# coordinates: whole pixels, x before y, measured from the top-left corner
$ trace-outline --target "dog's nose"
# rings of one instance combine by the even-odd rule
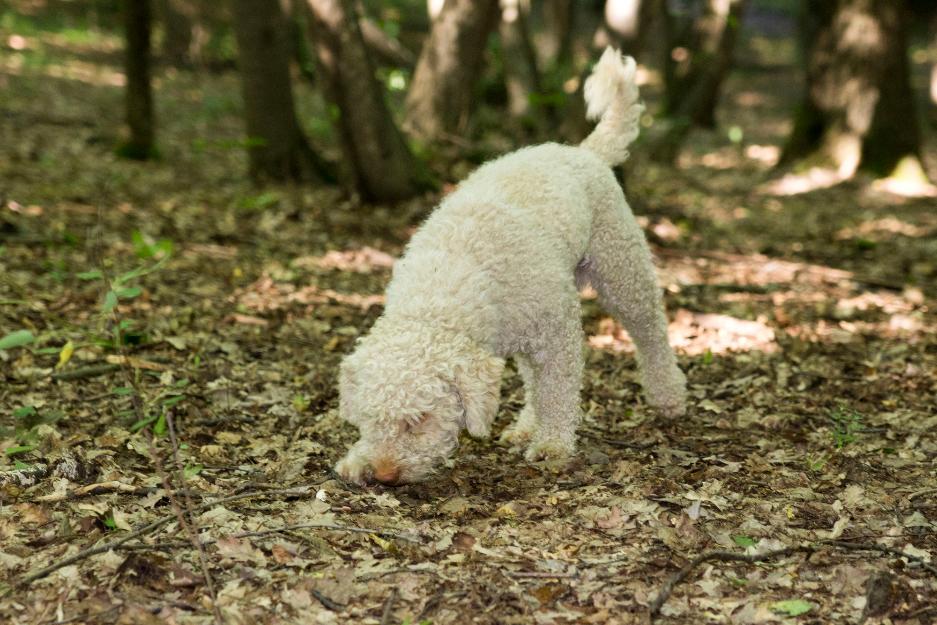
[[[377,461],[372,464],[372,474],[374,479],[379,482],[386,485],[395,485],[399,481],[401,472],[399,467],[391,462],[383,461]]]

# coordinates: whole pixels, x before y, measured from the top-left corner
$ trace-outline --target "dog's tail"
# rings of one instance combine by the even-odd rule
[[[595,130],[580,144],[598,155],[612,167],[623,162],[629,157],[628,147],[638,136],[640,129],[640,119],[645,106],[638,102],[639,92],[635,81],[636,63],[632,57],[626,56],[608,46],[585,83],[584,90],[588,120],[599,120]]]

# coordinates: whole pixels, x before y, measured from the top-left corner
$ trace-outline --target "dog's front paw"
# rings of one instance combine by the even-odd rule
[[[360,485],[364,485],[369,477],[370,467],[369,463],[362,457],[350,452],[335,465],[334,470],[343,480]]]
[[[671,419],[684,416],[686,412],[686,403],[681,401],[676,403],[652,405],[652,408],[661,416],[667,419]]]
[[[513,449],[517,448],[521,448],[527,445],[530,441],[533,435],[532,431],[520,427],[515,423],[504,430],[498,439],[500,444],[507,446]]]
[[[555,438],[534,438],[527,447],[525,454],[525,459],[530,462],[536,462],[542,460],[553,462],[561,462],[566,460],[575,452],[575,439],[566,440]]]
[[[648,404],[661,416],[668,419],[683,416],[686,412],[686,379],[684,375],[678,368],[674,367],[669,372],[660,374],[659,378],[648,381],[645,387]]]

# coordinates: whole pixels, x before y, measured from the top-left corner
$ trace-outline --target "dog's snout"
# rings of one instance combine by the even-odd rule
[[[377,461],[372,464],[372,473],[374,480],[386,485],[395,485],[399,482],[401,474],[400,467],[391,462],[385,461]]]

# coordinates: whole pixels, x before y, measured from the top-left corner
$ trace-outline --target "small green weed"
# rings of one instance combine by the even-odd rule
[[[832,411],[830,415],[830,419],[832,423],[832,437],[834,445],[837,449],[841,449],[857,440],[857,434],[864,430],[863,417],[860,413],[850,410],[843,406],[840,406]]]

